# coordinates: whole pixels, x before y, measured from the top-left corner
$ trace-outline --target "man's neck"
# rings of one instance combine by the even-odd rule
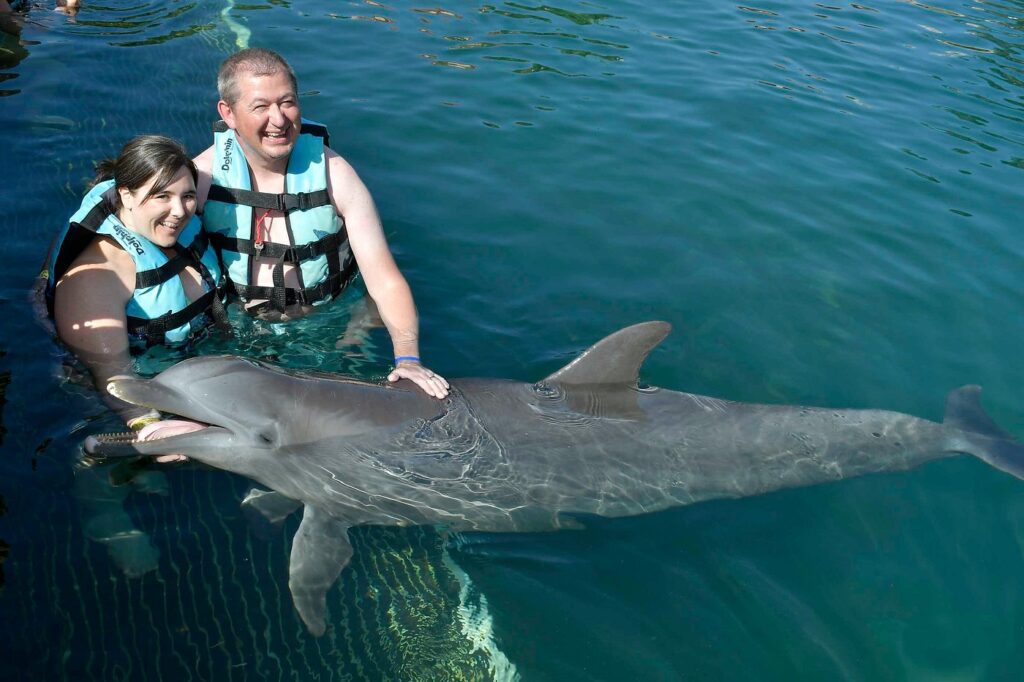
[[[254,189],[258,191],[265,191],[274,192],[283,190],[284,178],[287,172],[289,157],[283,159],[267,160],[260,157],[253,159],[251,154],[245,154],[255,185]]]

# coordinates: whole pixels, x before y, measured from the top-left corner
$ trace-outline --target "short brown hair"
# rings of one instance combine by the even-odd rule
[[[297,80],[293,70],[284,58],[274,51],[264,48],[249,48],[233,54],[223,61],[218,71],[217,84],[220,99],[233,107],[239,98],[238,76],[239,72],[245,72],[257,76],[270,76],[283,71],[289,77],[293,90],[297,93]]]

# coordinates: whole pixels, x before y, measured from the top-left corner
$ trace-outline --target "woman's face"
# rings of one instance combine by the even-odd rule
[[[157,179],[156,175],[149,178],[145,184],[134,191],[123,188],[118,188],[122,206],[119,216],[127,227],[160,247],[170,247],[175,244],[181,231],[193,216],[196,208],[196,188],[191,174],[186,167],[182,167],[167,186],[157,193],[148,195]]]

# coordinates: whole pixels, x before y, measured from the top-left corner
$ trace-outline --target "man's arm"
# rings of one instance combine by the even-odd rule
[[[412,294],[407,282],[399,270],[389,249],[375,205],[369,192],[352,167],[333,150],[327,149],[329,190],[335,210],[344,217],[350,246],[363,277],[369,294],[375,303],[392,339],[396,368],[388,377],[389,382],[404,378],[412,380],[430,395],[441,399],[447,395],[449,386],[446,380],[419,363],[418,318]],[[418,358],[415,360],[403,360],[399,358]]]

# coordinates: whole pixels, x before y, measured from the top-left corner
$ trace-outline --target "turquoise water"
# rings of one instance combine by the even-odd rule
[[[0,538],[9,545],[0,600],[0,676],[4,679],[488,679],[504,673],[526,680],[710,679],[1017,680],[1024,660],[1024,483],[964,457],[921,468],[744,500],[713,502],[632,519],[590,520],[580,533],[445,536],[430,530],[359,529],[355,561],[329,596],[332,629],[319,641],[305,635],[287,594],[287,555],[294,523],[281,534],[252,531],[237,508],[247,482],[224,473],[188,467],[146,472],[131,486],[109,487],[109,470],[75,466],[83,436],[115,425],[95,397],[60,378],[59,353],[33,319],[26,294],[54,230],[76,207],[94,159],[111,154],[133,133],[167,132],[198,152],[209,143],[216,64],[240,42],[276,48],[292,61],[299,75],[304,114],[331,126],[333,146],[351,161],[374,193],[396,256],[417,297],[426,359],[444,375],[539,379],[612,330],[643,319],[668,319],[676,331],[649,359],[642,376],[650,384],[746,401],[889,408],[939,420],[946,391],[965,383],[982,384],[986,408],[1007,430],[1024,435],[1020,221],[1024,157],[1024,6],[1021,2],[676,4],[572,2],[555,6],[517,2],[428,6],[398,2],[92,3],[72,19],[34,2],[20,38],[0,38],[0,145],[5,163],[0,336]],[[377,332],[359,349],[336,349],[352,298],[304,324],[282,329],[240,320],[237,342],[208,341],[198,351],[242,353],[374,379],[387,372],[388,340]]]

